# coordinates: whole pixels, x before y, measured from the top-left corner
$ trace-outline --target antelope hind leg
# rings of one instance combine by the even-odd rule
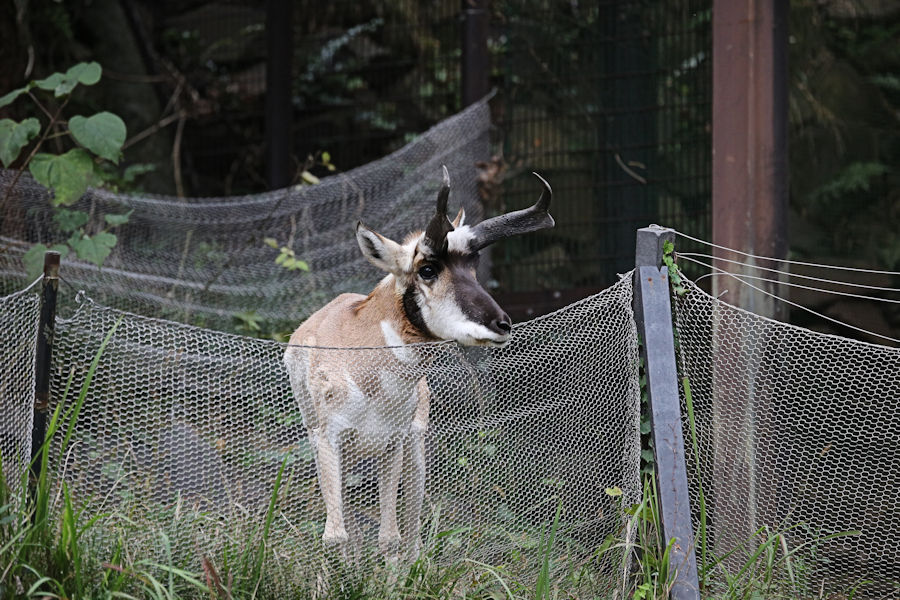
[[[378,482],[379,492],[380,522],[378,538],[379,550],[386,555],[395,555],[399,549],[400,537],[397,521],[397,503],[399,483],[402,466],[404,445],[402,440],[397,439],[390,442],[383,453],[378,457]]]
[[[320,487],[326,507],[326,521],[323,536],[323,543],[327,546],[344,546],[349,538],[344,522],[342,495],[341,441],[339,435],[335,432],[322,431],[317,437],[317,463]]]

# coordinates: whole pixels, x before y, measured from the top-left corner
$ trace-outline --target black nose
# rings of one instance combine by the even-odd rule
[[[508,334],[511,330],[512,324],[509,316],[505,313],[501,313],[501,315],[491,323],[491,329],[496,332],[502,334]]]

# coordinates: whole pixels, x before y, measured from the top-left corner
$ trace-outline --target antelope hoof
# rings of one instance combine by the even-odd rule
[[[326,526],[322,538],[323,544],[327,547],[338,547],[346,545],[349,540],[348,533],[344,527],[332,527],[326,521]]]
[[[398,532],[390,532],[380,531],[378,538],[378,546],[382,554],[389,556],[393,556],[398,554],[401,540]]]

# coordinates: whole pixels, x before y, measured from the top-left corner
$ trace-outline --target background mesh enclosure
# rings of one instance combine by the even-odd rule
[[[21,478],[30,460],[31,433],[35,392],[35,377],[34,372],[40,295],[24,291],[0,298],[0,354],[0,398],[2,406],[2,418],[0,422],[0,458],[2,462],[4,479],[13,491],[18,491]]]
[[[75,206],[102,221],[102,215],[133,212],[128,223],[114,230],[119,240],[101,268],[67,255],[62,262],[64,277],[76,289],[82,289],[99,302],[133,312],[222,329],[232,327],[235,314],[250,310],[276,327],[292,327],[337,294],[345,291],[368,292],[380,276],[366,265],[353,236],[353,228],[360,219],[389,237],[400,237],[425,223],[433,212],[444,163],[451,174],[451,210],[465,207],[468,223],[482,220],[475,163],[488,157],[489,110],[486,99],[445,120],[390,156],[308,186],[297,186],[258,195],[217,198],[137,197],[92,188]],[[8,200],[0,231],[4,251],[0,256],[0,271],[9,291],[23,287],[26,278],[21,257],[33,243],[55,244],[69,237],[54,227],[47,190],[24,175]],[[309,264],[310,272],[289,271],[274,262],[279,252],[263,243],[267,236],[288,247]],[[0,196],[4,196],[16,173],[3,170],[0,174]]]
[[[805,581],[829,589],[848,586],[864,579],[900,586],[900,359],[898,350],[811,331],[761,317],[718,301],[688,281],[688,293],[675,302],[683,374],[689,377],[694,407],[699,457],[690,449],[691,431],[685,420],[685,437],[693,507],[699,507],[699,484],[705,495],[713,550],[721,555],[747,541],[746,552],[751,552],[763,541],[753,533],[767,525],[766,536],[787,527],[791,550],[809,542],[799,555],[810,570]],[[831,534],[855,531],[859,534],[825,540]],[[746,556],[739,552],[728,560],[742,565]],[[876,586],[865,588],[868,594],[879,591]]]
[[[70,444],[51,471],[62,475],[76,503],[87,502],[85,515],[101,515],[103,536],[85,542],[101,557],[116,551],[200,570],[200,557],[237,571],[249,540],[259,539],[280,466],[285,465],[267,545],[266,585],[292,593],[316,584],[327,556],[321,541],[325,512],[316,477],[314,457],[282,360],[286,345],[128,314],[84,300],[71,319],[58,321],[51,395],[71,411],[103,338],[118,324],[91,380]],[[431,392],[431,419],[426,438],[427,482],[422,518],[425,547],[440,561],[478,560],[507,566],[527,579],[536,577],[540,568],[540,542],[561,503],[561,523],[552,552],[559,567],[588,558],[609,533],[621,535],[622,503],[627,506],[640,500],[638,361],[630,279],[554,314],[516,326],[510,345],[499,349],[465,349],[451,343],[402,347],[417,356],[419,366],[393,376],[425,377]],[[363,556],[377,547],[378,512],[375,462],[370,456],[344,462],[345,509],[352,539]],[[296,349],[357,377],[360,385],[388,370],[399,349]],[[622,556],[607,556],[597,567],[611,588],[621,575]],[[616,486],[625,492],[620,500],[608,496],[603,489]],[[345,446],[347,456],[355,451],[352,438]],[[73,377],[68,396],[62,394],[71,373]],[[22,313],[19,317],[30,328],[35,322]],[[400,494],[401,512],[405,504],[403,479]],[[397,398],[378,398],[392,406]]]

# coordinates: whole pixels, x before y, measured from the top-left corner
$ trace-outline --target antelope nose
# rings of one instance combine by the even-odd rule
[[[506,335],[510,333],[512,326],[510,317],[505,313],[501,313],[498,318],[494,319],[490,327],[496,332],[502,335]]]

